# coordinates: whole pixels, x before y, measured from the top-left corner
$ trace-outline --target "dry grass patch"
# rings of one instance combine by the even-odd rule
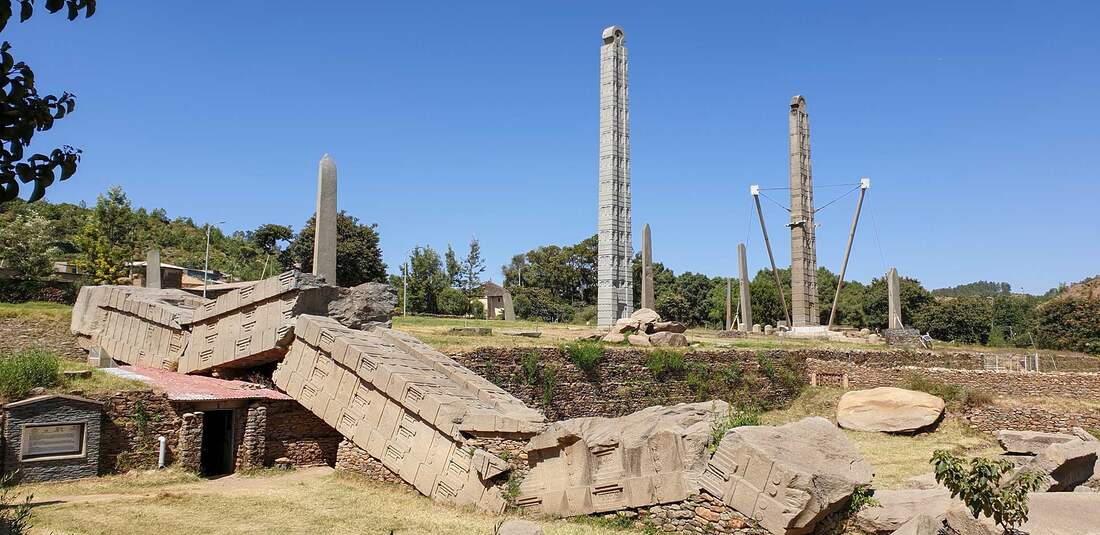
[[[1001,450],[992,437],[971,428],[961,419],[948,414],[934,431],[911,436],[841,430],[848,438],[854,442],[866,460],[874,466],[875,476],[873,486],[877,488],[898,488],[907,478],[932,472],[930,462],[933,450],[942,449],[958,455],[971,456],[986,456],[1000,454]],[[793,401],[788,409],[766,412],[761,419],[766,424],[777,425],[794,421],[810,416],[821,416],[835,422],[835,409],[843,390],[834,388],[807,388],[801,396]]]
[[[44,302],[27,302],[18,304],[6,303],[0,303],[0,318],[20,318],[43,319],[68,322],[71,317],[72,307],[68,305]]]
[[[243,534],[289,533],[386,534],[490,535],[501,518],[465,509],[437,504],[409,489],[340,473],[325,473],[324,469],[308,469],[258,478],[226,478],[214,481],[199,480],[193,476],[176,472],[145,472],[81,482],[21,487],[36,493],[35,502],[47,502],[35,508],[33,522],[37,532],[63,534],[109,534],[154,533],[161,535],[191,535],[196,533]],[[554,520],[541,522],[547,535],[605,535],[624,532],[618,529]],[[49,504],[50,499],[62,499],[65,503]]]

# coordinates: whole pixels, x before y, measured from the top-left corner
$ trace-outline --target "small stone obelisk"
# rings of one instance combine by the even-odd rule
[[[901,316],[900,293],[900,282],[896,268],[891,267],[886,276],[888,295],[888,328],[893,329],[899,329],[904,327]]]
[[[147,251],[146,268],[146,273],[145,288],[162,289],[161,270],[160,253],[159,249],[153,248]]]
[[[624,31],[616,25],[603,29],[600,53],[600,92],[598,246],[597,317],[599,326],[609,326],[619,319],[630,316],[633,311],[632,243],[627,59]]]
[[[733,329],[732,306],[732,279],[728,278],[726,279],[725,302],[725,320],[724,329],[728,331]]]
[[[653,270],[650,226],[646,224],[643,230],[643,241],[641,289],[641,308],[655,309],[654,275]]]
[[[325,281],[332,285],[337,285],[337,174],[334,162],[327,152],[320,161],[319,166],[317,204],[315,226],[313,261],[313,274],[324,277]]]
[[[751,298],[748,275],[746,248],[744,243],[738,244],[739,270],[740,307],[740,330],[747,333],[750,331],[752,324],[752,315]]]
[[[791,319],[794,327],[820,325],[817,300],[816,257],[813,191],[809,123],[805,98],[795,95],[790,102],[789,127],[790,226],[791,230],[791,274],[792,308]]]

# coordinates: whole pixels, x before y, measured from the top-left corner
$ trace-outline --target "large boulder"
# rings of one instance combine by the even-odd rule
[[[505,521],[501,524],[495,533],[498,535],[543,535],[545,531],[537,524],[528,520],[513,519]]]
[[[628,343],[633,346],[640,346],[645,347],[653,345],[650,340],[650,338],[648,335],[640,334],[631,334],[626,337]]]
[[[363,329],[378,325],[389,326],[392,315],[398,301],[397,293],[391,285],[377,282],[369,282],[349,288],[341,288],[337,291],[334,299],[327,304],[327,315],[352,329]]]
[[[871,389],[846,392],[840,399],[837,409],[837,423],[844,428],[858,431],[900,433],[912,433],[935,424],[944,415],[945,403],[941,398],[922,392],[890,387],[880,387]]]
[[[646,308],[641,308],[636,310],[631,314],[630,319],[642,325],[650,324],[654,324],[661,321],[660,315],[654,310]]]
[[[812,532],[818,522],[841,507],[858,486],[870,484],[873,474],[873,467],[864,461],[855,445],[831,422],[821,417],[813,417],[780,426],[750,426],[734,428],[725,434],[700,480],[703,490],[739,512],[753,519],[764,528],[777,535],[799,535]]]
[[[682,333],[686,332],[687,328],[684,324],[672,321],[665,322],[658,322],[651,324],[650,332],[653,333],[667,332],[674,333]]]
[[[618,332],[609,332],[600,339],[600,340],[604,342],[617,344],[626,341],[626,336]]]
[[[555,422],[528,443],[528,458],[532,468],[522,483],[516,504],[527,513],[563,516],[577,516],[682,501],[699,490],[698,479],[707,462],[707,448],[714,422],[728,413],[729,405],[721,401],[650,407],[619,418],[587,417]]]
[[[655,346],[670,347],[685,347],[689,345],[688,340],[685,335],[668,331],[662,331],[649,336],[650,343]]]
[[[1035,458],[1021,467],[1020,471],[1038,472],[1045,475],[1043,483],[1039,490],[1048,492],[1069,491],[1075,487],[1086,482],[1092,477],[1097,464],[1099,449],[1097,443],[1076,440],[1076,441],[1051,445],[1038,454]]]
[[[893,532],[893,535],[938,535],[939,531],[942,526],[942,520],[937,520],[928,515],[923,514],[912,518]]]
[[[1028,521],[1017,527],[1020,532],[1032,535],[1100,535],[1100,493],[1062,493],[1032,493],[1028,495]],[[952,506],[946,516],[946,525],[958,535],[1003,535],[1003,532],[991,518],[983,516],[976,520],[961,503]]]
[[[1007,453],[1016,454],[1036,455],[1051,445],[1080,440],[1073,435],[1033,431],[1001,430],[995,433],[997,440]]]
[[[947,511],[954,502],[948,490],[941,487],[927,490],[875,490],[874,497],[878,505],[865,507],[856,514],[855,522],[858,527],[866,532],[883,534],[892,533],[914,518],[920,516],[928,516],[938,521],[942,521]]]

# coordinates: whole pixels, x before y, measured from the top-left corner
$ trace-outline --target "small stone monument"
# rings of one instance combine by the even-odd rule
[[[337,178],[335,163],[329,155],[325,154],[319,164],[318,186],[313,259],[313,274],[324,277],[325,281],[332,285],[338,285],[337,274]]]
[[[146,267],[146,277],[145,288],[161,289],[162,285],[161,278],[161,272],[160,251],[155,248],[147,250]]]
[[[891,267],[886,276],[887,287],[888,291],[888,328],[893,329],[900,329],[904,327],[901,316],[900,299],[900,282],[896,268]]]
[[[651,237],[651,233],[649,224],[645,224],[643,231],[642,275],[641,282],[642,287],[641,294],[641,308],[655,310],[654,279],[652,258]]]

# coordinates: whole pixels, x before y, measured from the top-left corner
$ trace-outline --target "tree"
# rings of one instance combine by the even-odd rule
[[[120,187],[111,187],[105,195],[99,196],[91,217],[84,226],[78,241],[82,253],[76,260],[77,267],[95,284],[114,284],[126,275],[126,263],[136,254],[135,219],[129,199]]]
[[[447,279],[438,253],[429,246],[413,248],[408,277],[408,286],[407,295],[409,312],[414,313],[441,313],[439,299],[444,289],[448,288]]]
[[[992,317],[992,308],[990,299],[983,297],[963,297],[961,298],[951,298],[935,301],[921,309],[912,319],[912,323],[920,330],[928,333],[936,339],[964,343],[975,343],[984,344],[988,342]]]
[[[479,243],[476,238],[472,238],[469,247],[469,251],[466,257],[462,263],[462,283],[463,289],[468,295],[472,296],[477,292],[481,285],[481,276],[485,270],[485,263],[481,256]],[[448,271],[450,267],[448,264]]]
[[[952,498],[960,497],[976,520],[982,515],[992,518],[1006,533],[1013,532],[1015,526],[1025,523],[1028,517],[1028,493],[1038,489],[1044,476],[1036,472],[1023,470],[1002,483],[1003,477],[1017,466],[1011,461],[1002,459],[995,460],[978,457],[966,461],[944,450],[936,450],[930,462],[934,465],[935,480],[952,492]]]
[[[595,304],[597,295],[597,267],[598,237],[594,235],[577,244],[563,247],[555,245],[542,246],[519,255],[514,256],[510,264],[502,267],[505,287],[511,290],[521,287],[534,287],[546,289],[559,299],[582,306]]]
[[[1094,298],[1083,295],[1079,296],[1065,295],[1042,304],[1037,310],[1036,331],[1035,337],[1040,347],[1080,351],[1100,356],[1100,298]]]
[[[263,224],[247,234],[247,238],[266,254],[271,255],[280,253],[279,242],[288,242],[293,239],[294,235],[293,231],[290,226],[273,224]]]
[[[458,260],[455,252],[451,244],[448,244],[446,253],[445,254],[445,264],[449,286],[456,288],[462,286],[462,265]]]
[[[29,279],[37,279],[50,275],[51,265],[48,254],[50,241],[49,236],[51,225],[48,220],[33,212],[12,214],[0,220],[0,267],[13,271],[18,278]]]
[[[25,150],[30,144],[35,133],[50,130],[56,121],[75,111],[75,96],[65,91],[60,97],[53,95],[40,96],[35,85],[35,76],[31,68],[23,62],[17,62],[10,52],[11,44],[5,40],[0,47],[0,204],[17,199],[20,191],[19,182],[35,184],[28,198],[31,203],[43,197],[46,189],[56,180],[66,180],[75,174],[80,158],[81,150],[68,146],[54,149],[48,154],[37,153],[25,158]],[[68,20],[74,20],[82,11],[88,18],[95,13],[96,0],[46,0],[44,7],[53,14],[68,6]],[[0,0],[0,31],[6,26],[13,14],[13,1]],[[20,0],[20,23],[25,21],[33,15],[33,0]]]
[[[524,319],[554,322],[571,322],[575,316],[576,311],[569,303],[554,295],[548,290],[544,288],[525,286],[524,288],[513,288],[513,304],[517,316]]]
[[[376,224],[360,224],[358,219],[342,211],[337,215],[337,284],[347,287],[354,286],[367,282],[386,282],[386,266],[382,260]],[[282,254],[280,259],[285,269],[297,268],[303,271],[312,271],[314,237],[316,225],[315,217],[311,217],[302,229]]]
[[[463,292],[455,288],[448,287],[442,289],[438,297],[439,312],[443,314],[455,316],[465,316],[470,312],[471,306],[470,298]]]

